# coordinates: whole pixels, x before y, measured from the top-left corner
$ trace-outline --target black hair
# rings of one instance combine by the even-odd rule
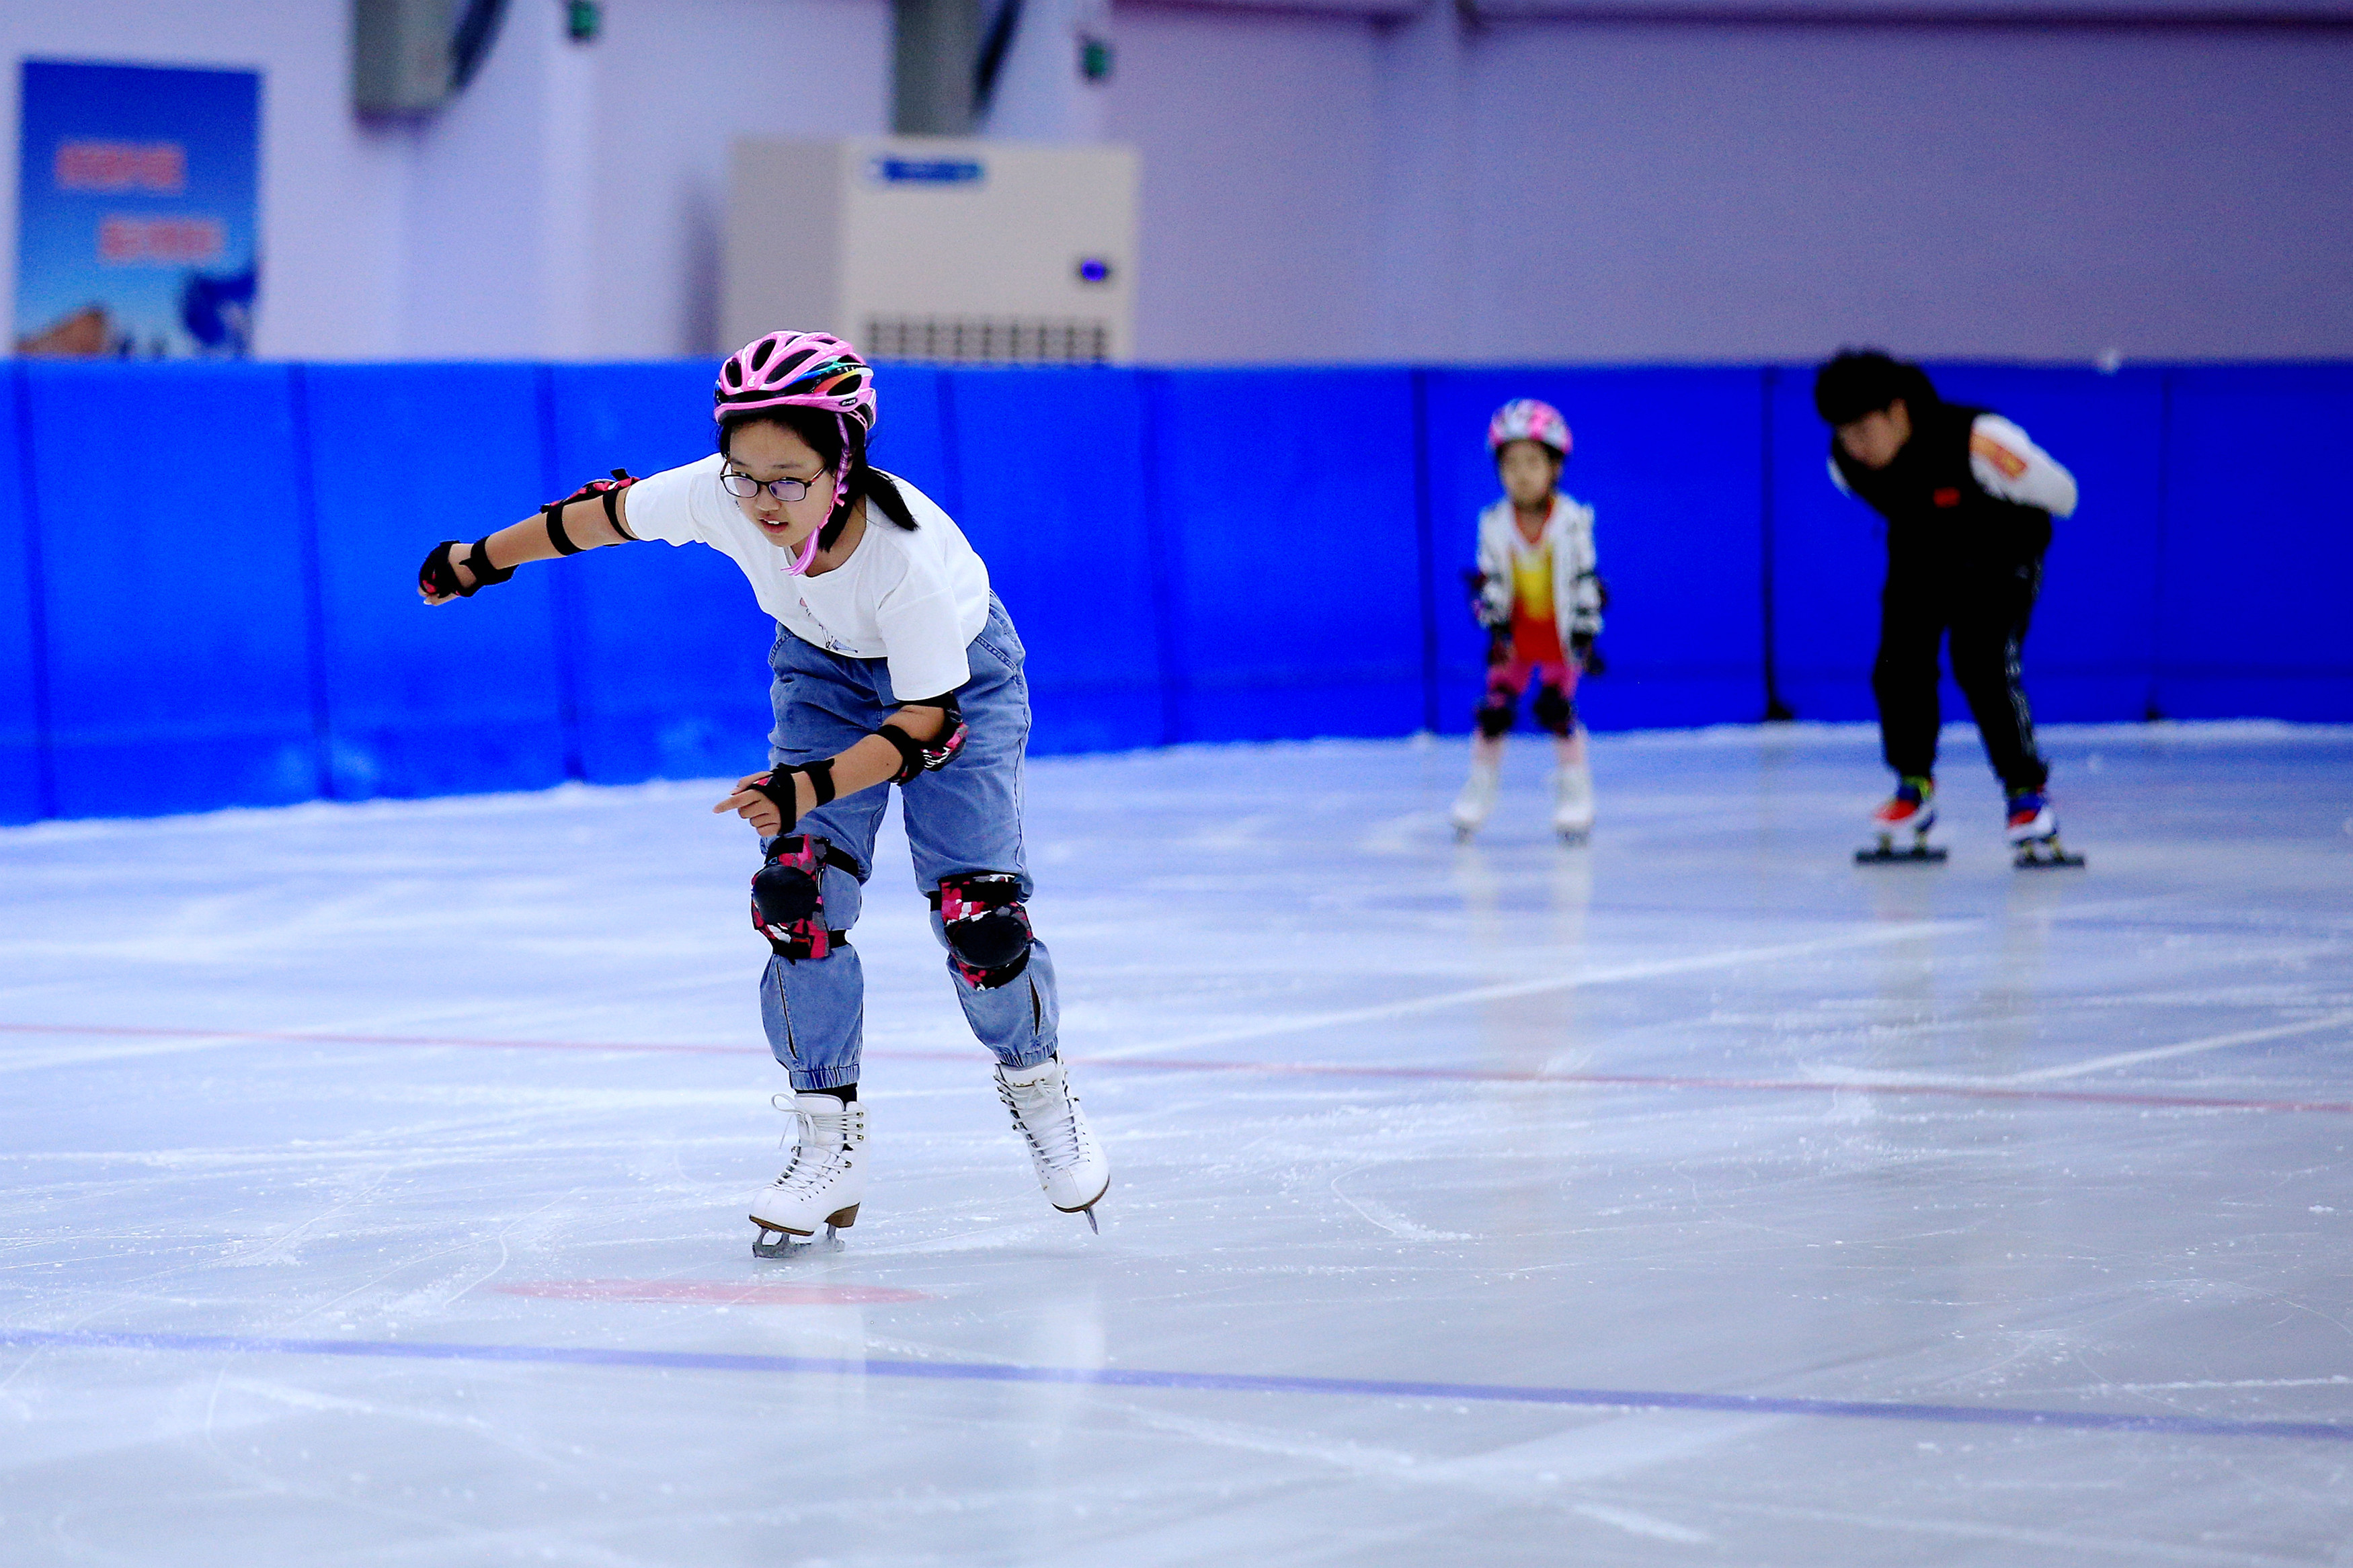
[[[1820,417],[1834,427],[1851,424],[1872,413],[1883,411],[1901,399],[1915,411],[1939,400],[1931,380],[1918,365],[1897,360],[1878,349],[1845,349],[1818,368],[1812,392]]]
[[[727,456],[733,433],[747,426],[765,422],[791,432],[811,447],[828,474],[839,468],[843,452],[843,431],[847,429],[849,447],[849,470],[832,512],[819,534],[819,548],[829,549],[838,542],[856,502],[862,499],[896,527],[912,532],[919,526],[906,500],[890,476],[873,468],[867,463],[865,432],[860,424],[819,409],[788,405],[729,416],[719,424],[717,450]]]

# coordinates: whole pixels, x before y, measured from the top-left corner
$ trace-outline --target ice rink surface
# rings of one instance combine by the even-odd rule
[[[1861,819],[1883,783],[1868,731],[1799,729],[1599,740],[1600,825],[1589,847],[1548,837],[1539,745],[1516,741],[1490,831],[1459,848],[1441,824],[1463,760],[1455,741],[1208,749],[1032,763],[1033,912],[1064,980],[1065,1056],[1116,1167],[1100,1237],[1046,1206],[957,1012],[894,828],[863,918],[874,1187],[839,1256],[755,1264],[744,1205],[782,1163],[754,990],[765,953],[744,913],[753,845],[701,784],[43,826],[1,832],[0,1559],[27,1564],[1685,1564],[2353,1563],[2353,731],[2233,726],[2053,731],[2062,812],[2086,870],[2013,872],[1974,738],[1947,743],[1948,865],[1856,868]]]

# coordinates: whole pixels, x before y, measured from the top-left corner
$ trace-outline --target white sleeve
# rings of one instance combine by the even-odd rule
[[[944,572],[935,562],[911,556],[899,581],[881,594],[873,613],[884,647],[893,697],[900,702],[919,700],[958,689],[969,680],[971,673],[955,595]]]
[[[1594,536],[1595,512],[1591,506],[1578,503],[1574,531],[1578,554],[1579,569],[1571,588],[1571,631],[1597,636],[1603,630],[1597,553]]]
[[[1831,480],[1835,488],[1842,494],[1852,496],[1852,492],[1841,474],[1834,458],[1826,457],[1825,463]]]
[[[717,490],[716,477],[723,460],[716,454],[694,463],[645,477],[628,489],[625,497],[625,513],[629,531],[640,541],[659,541],[677,545],[693,542],[710,542],[707,534],[697,526],[696,507],[702,489]]]
[[[1978,415],[1972,424],[1969,446],[1972,474],[1979,485],[1993,496],[2019,504],[2040,509],[2062,518],[2071,515],[2079,501],[2076,483],[2071,473],[2035,445],[2018,426],[1996,414]]]

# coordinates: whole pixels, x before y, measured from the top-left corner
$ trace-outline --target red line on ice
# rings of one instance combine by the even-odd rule
[[[1134,1058],[1094,1058],[1073,1054],[1071,1062],[1095,1069],[1398,1079],[1409,1080],[1764,1092],[1851,1093],[2137,1107],[2353,1114],[2353,1101],[2279,1100],[1892,1081],[1744,1079],[1669,1075],[1547,1072],[1541,1070]],[[248,1039],[295,1043],[750,1056],[765,1054],[763,1047],[427,1037],[173,1027],[0,1023],[0,1033],[122,1037]],[[863,1055],[877,1060],[975,1062],[984,1055],[978,1047],[965,1051],[869,1049]]]

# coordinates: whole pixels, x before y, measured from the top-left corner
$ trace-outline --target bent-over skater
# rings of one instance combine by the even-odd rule
[[[2007,799],[2007,833],[2021,865],[2081,864],[2062,848],[2047,791],[2049,768],[2036,747],[2021,672],[2021,651],[2039,588],[2053,517],[2072,515],[2078,499],[2074,479],[2014,424],[1991,411],[1945,403],[1922,368],[1875,351],[1847,351],[1820,366],[1813,388],[1818,413],[1833,429],[1829,462],[1832,483],[1876,510],[1885,521],[1889,567],[1882,596],[1882,631],[1873,678],[1886,763],[1898,777],[1895,794],[1873,815],[1880,847],[1863,858],[1942,858],[1924,838],[1936,819],[1934,773],[1939,732],[1938,649],[1948,641],[1952,667]],[[1904,831],[1915,836],[1908,850],[1896,851],[1894,840]]]

